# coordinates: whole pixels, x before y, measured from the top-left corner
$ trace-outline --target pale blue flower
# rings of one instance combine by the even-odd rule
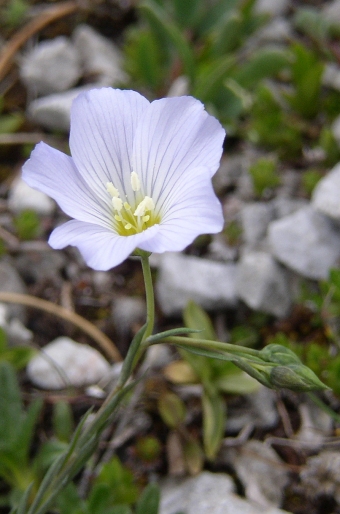
[[[199,234],[220,232],[223,226],[222,208],[213,190],[211,179],[219,165],[225,133],[219,122],[207,113],[199,101],[191,97],[166,98],[150,102],[137,92],[103,88],[80,94],[73,103],[71,113],[70,147],[71,157],[43,143],[38,144],[23,168],[23,179],[31,186],[51,196],[72,220],[56,228],[50,236],[49,243],[56,250],[70,245],[77,246],[89,267],[99,270],[107,270],[119,264],[137,248],[150,252],[180,251],[190,244]]]

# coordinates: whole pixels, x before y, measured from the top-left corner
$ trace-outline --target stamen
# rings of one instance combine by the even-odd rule
[[[108,192],[111,196],[113,198],[118,198],[119,196],[119,192],[114,186],[112,182],[108,182],[106,185],[106,188]]]
[[[145,196],[145,197],[139,204],[136,209],[134,213],[135,216],[144,216],[145,212],[147,211],[151,211],[153,210],[155,206],[153,201],[151,197],[147,196]]]
[[[116,215],[114,216],[115,220],[120,222],[123,221],[122,217],[118,215]]]
[[[128,230],[132,228],[132,225],[129,223],[128,223],[123,227],[127,230]]]
[[[135,192],[139,191],[141,186],[140,183],[140,181],[138,175],[135,171],[133,171],[130,178],[131,182],[132,190]]]
[[[146,222],[145,223],[149,221],[150,217],[149,215],[144,215],[146,216],[143,216],[142,220],[144,221],[142,222]]]
[[[131,208],[130,204],[129,204],[126,202],[125,201],[123,205],[125,209],[126,210],[128,211],[131,210]]]
[[[115,210],[120,211],[121,211],[123,207],[123,203],[121,199],[117,197],[113,197],[112,199],[112,203]]]

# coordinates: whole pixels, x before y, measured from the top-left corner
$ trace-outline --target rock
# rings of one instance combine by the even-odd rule
[[[324,86],[333,88],[334,89],[338,91],[340,91],[340,67],[334,63],[330,62],[325,64],[324,72],[322,78],[322,82]]]
[[[221,159],[220,166],[213,178],[213,182],[215,190],[219,193],[228,188],[236,186],[241,175],[246,174],[247,170],[249,166],[249,160],[246,156],[239,154],[234,155],[230,155]]]
[[[0,263],[0,292],[9,292],[22,294],[26,294],[26,288],[24,283],[14,267],[8,262],[1,260]],[[25,323],[25,309],[23,306],[14,304],[7,304],[7,314],[8,319],[14,318],[18,318],[22,323]]]
[[[7,337],[7,341],[9,346],[13,346],[26,345],[32,341],[33,335],[31,331],[26,328],[23,324],[18,318],[14,318],[10,319],[9,312],[9,304],[0,304],[0,324],[1,328],[5,331]]]
[[[264,239],[269,223],[273,218],[273,208],[269,203],[261,202],[252,202],[244,205],[240,214],[243,233],[242,231],[243,240],[246,244],[252,246]]]
[[[279,317],[284,316],[288,313],[291,303],[291,295],[289,287],[287,272],[278,264],[270,254],[262,251],[250,251],[244,253],[240,260],[238,267],[236,286],[236,292],[239,298],[243,300],[247,305],[253,309],[275,315]]]
[[[271,201],[274,214],[273,216],[275,219],[279,219],[289,215],[308,205],[309,203],[306,199],[291,198],[279,195]]]
[[[212,473],[205,471],[194,477],[183,479],[174,478],[166,479],[161,486],[161,502],[159,514],[172,514],[185,512],[187,514],[223,514],[283,514],[285,511],[275,508],[265,509],[245,500],[234,494],[234,485],[232,480],[228,475],[220,473]]]
[[[127,80],[127,76],[122,67],[122,62],[123,58],[121,52],[117,46],[110,41],[99,34],[92,28],[88,25],[82,24],[77,27],[73,34],[74,43],[81,58],[85,74],[95,78],[96,82],[101,85],[112,86],[121,84]]]
[[[112,308],[112,318],[117,332],[119,336],[124,337],[128,335],[136,324],[141,325],[145,323],[146,317],[146,305],[143,298],[137,297],[120,296],[115,299]]]
[[[320,180],[313,191],[312,202],[313,207],[318,211],[340,222],[340,204],[339,200],[340,196],[340,164],[337,164],[327,175]]]
[[[272,253],[277,259],[288,267],[308,278],[319,280],[320,279],[326,279],[330,268],[335,266],[340,256],[340,231],[329,218],[317,212],[311,207],[305,207],[294,213],[279,220],[273,221],[269,224],[268,233],[268,240]]]
[[[300,479],[305,492],[309,498],[316,499],[321,496],[328,496],[334,498],[337,503],[340,504],[340,453],[337,451],[322,451],[316,456],[308,458],[306,465],[300,474]]]
[[[321,12],[324,19],[332,24],[336,25],[340,23],[340,1],[338,0],[332,0],[334,1],[325,2],[325,4]]]
[[[264,26],[264,28],[255,33],[254,38],[258,43],[283,43],[290,40],[292,36],[292,30],[291,25],[285,18],[281,17],[275,18],[269,23]]]
[[[254,8],[256,13],[261,14],[268,14],[273,17],[282,15],[286,13],[290,6],[290,0],[275,0],[274,2],[271,0],[256,0]]]
[[[337,116],[334,120],[331,126],[331,131],[334,138],[338,145],[339,147],[340,145],[340,116]]]
[[[55,209],[55,202],[44,193],[32,188],[28,185],[21,178],[17,178],[12,184],[9,192],[8,207],[11,212],[16,214],[24,210],[32,210],[39,214],[46,215],[52,214]]]
[[[328,438],[332,435],[333,421],[329,414],[320,409],[315,403],[307,399],[307,402],[299,404],[300,426],[298,431],[293,438],[301,442],[303,448],[307,449],[311,452],[316,452],[321,448],[327,438]]]
[[[234,401],[228,402],[228,412],[226,428],[228,433],[237,433],[247,425],[251,425],[255,428],[267,430],[273,428],[278,422],[278,413],[276,407],[276,393],[262,385],[258,391],[235,399]]]
[[[65,91],[76,84],[81,76],[81,71],[78,53],[70,41],[64,35],[53,39],[44,41],[40,43],[30,52],[25,57],[20,68],[20,74],[23,81],[27,87],[38,94],[43,95]]]
[[[15,260],[16,268],[27,283],[37,283],[40,281],[52,281],[56,282],[61,279],[60,271],[66,266],[67,258],[63,252],[59,252],[47,247],[46,251],[26,251],[18,255],[18,256]]]
[[[27,374],[32,383],[40,388],[56,390],[71,386],[76,387],[80,387],[94,384],[110,373],[110,365],[98,351],[90,346],[77,343],[67,337],[60,337],[45,346],[39,354],[32,358],[27,367]]]
[[[283,495],[283,491],[288,482],[288,471],[277,454],[271,447],[260,441],[254,440],[249,440],[240,447],[229,449],[229,455],[230,461],[236,472],[238,478],[244,486],[245,494],[247,499],[256,503],[264,508],[277,507],[282,503]]]
[[[216,309],[221,309],[235,306],[237,301],[235,289],[236,271],[236,265],[232,263],[220,263],[200,258],[188,256],[178,253],[167,253],[162,255],[156,287],[157,297],[160,307],[165,315],[176,315],[182,312],[188,301],[192,299],[204,308],[209,310]]]
[[[65,132],[69,132],[70,122],[70,111],[73,100],[83,91],[96,87],[96,85],[87,85],[89,86],[71,89],[62,93],[49,95],[35,100],[30,103],[28,109],[28,116],[31,120],[49,130],[60,130]]]

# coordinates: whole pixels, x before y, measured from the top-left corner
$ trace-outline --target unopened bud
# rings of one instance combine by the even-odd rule
[[[269,380],[270,383],[273,388],[287,388],[294,391],[303,392],[316,390],[329,389],[326,385],[322,383],[310,368],[301,364],[293,364],[289,366],[273,366],[270,371]]]

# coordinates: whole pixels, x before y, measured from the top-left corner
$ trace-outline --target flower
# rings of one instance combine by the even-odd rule
[[[107,270],[121,263],[137,248],[149,252],[180,251],[190,244],[198,234],[220,232],[223,226],[222,208],[213,190],[211,179],[219,165],[225,133],[219,122],[205,111],[201,102],[189,96],[159,99],[151,102],[136,92],[102,87],[82,93],[73,102],[71,112],[70,147],[71,157],[41,142],[34,149],[29,160],[23,165],[23,179],[31,186],[53,197],[64,212],[73,219],[56,228],[50,235],[49,244],[57,250],[72,245],[77,247],[88,265],[96,270]]]

